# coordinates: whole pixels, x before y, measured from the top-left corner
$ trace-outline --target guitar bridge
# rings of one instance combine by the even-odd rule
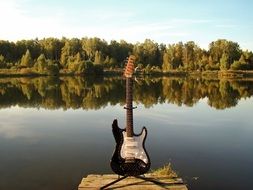
[[[135,163],[135,158],[133,156],[132,158],[130,157],[128,158],[126,158],[125,163]]]

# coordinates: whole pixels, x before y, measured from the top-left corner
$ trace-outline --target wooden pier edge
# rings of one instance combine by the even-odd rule
[[[164,189],[175,190],[188,190],[186,184],[184,184],[182,179],[180,178],[170,178],[169,176],[157,175],[149,174],[145,174],[145,177],[153,179],[158,181],[162,183],[161,184],[157,184],[133,177],[129,177],[109,187],[108,188],[108,189],[112,189],[129,190],[143,190],[141,189],[150,190],[160,190]],[[101,187],[117,179],[118,179],[118,175],[112,174],[105,174],[101,175],[97,174],[91,174],[86,177],[82,179],[80,184],[79,185],[78,190],[97,190]]]

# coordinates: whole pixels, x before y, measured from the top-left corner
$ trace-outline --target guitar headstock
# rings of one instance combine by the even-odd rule
[[[136,57],[134,55],[130,55],[128,59],[126,67],[125,66],[124,76],[128,78],[132,77],[132,76],[134,72],[134,65]]]

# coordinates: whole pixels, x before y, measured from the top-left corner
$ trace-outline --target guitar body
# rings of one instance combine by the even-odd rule
[[[132,137],[127,137],[127,134],[125,129],[121,129],[118,127],[117,120],[114,120],[112,125],[113,135],[115,139],[116,143],[116,147],[111,160],[111,167],[114,172],[119,175],[123,175],[136,176],[141,175],[145,173],[150,169],[150,165],[151,165],[149,157],[145,149],[145,142],[147,134],[147,131],[145,127],[143,127],[142,131],[139,135],[135,135]]]

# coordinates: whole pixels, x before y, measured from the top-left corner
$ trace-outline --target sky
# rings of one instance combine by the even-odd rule
[[[210,42],[220,39],[227,39],[238,43],[242,49],[246,49],[253,50],[253,14],[252,10],[253,4],[253,0],[128,0],[124,1],[114,0],[42,0],[0,0],[0,40],[18,41],[16,40],[53,37],[60,38],[65,37],[69,38],[98,37],[107,41],[116,40],[118,41],[122,39],[132,43],[142,42],[146,39],[150,39],[160,43],[168,44],[180,42],[194,41],[201,47],[207,49]]]

